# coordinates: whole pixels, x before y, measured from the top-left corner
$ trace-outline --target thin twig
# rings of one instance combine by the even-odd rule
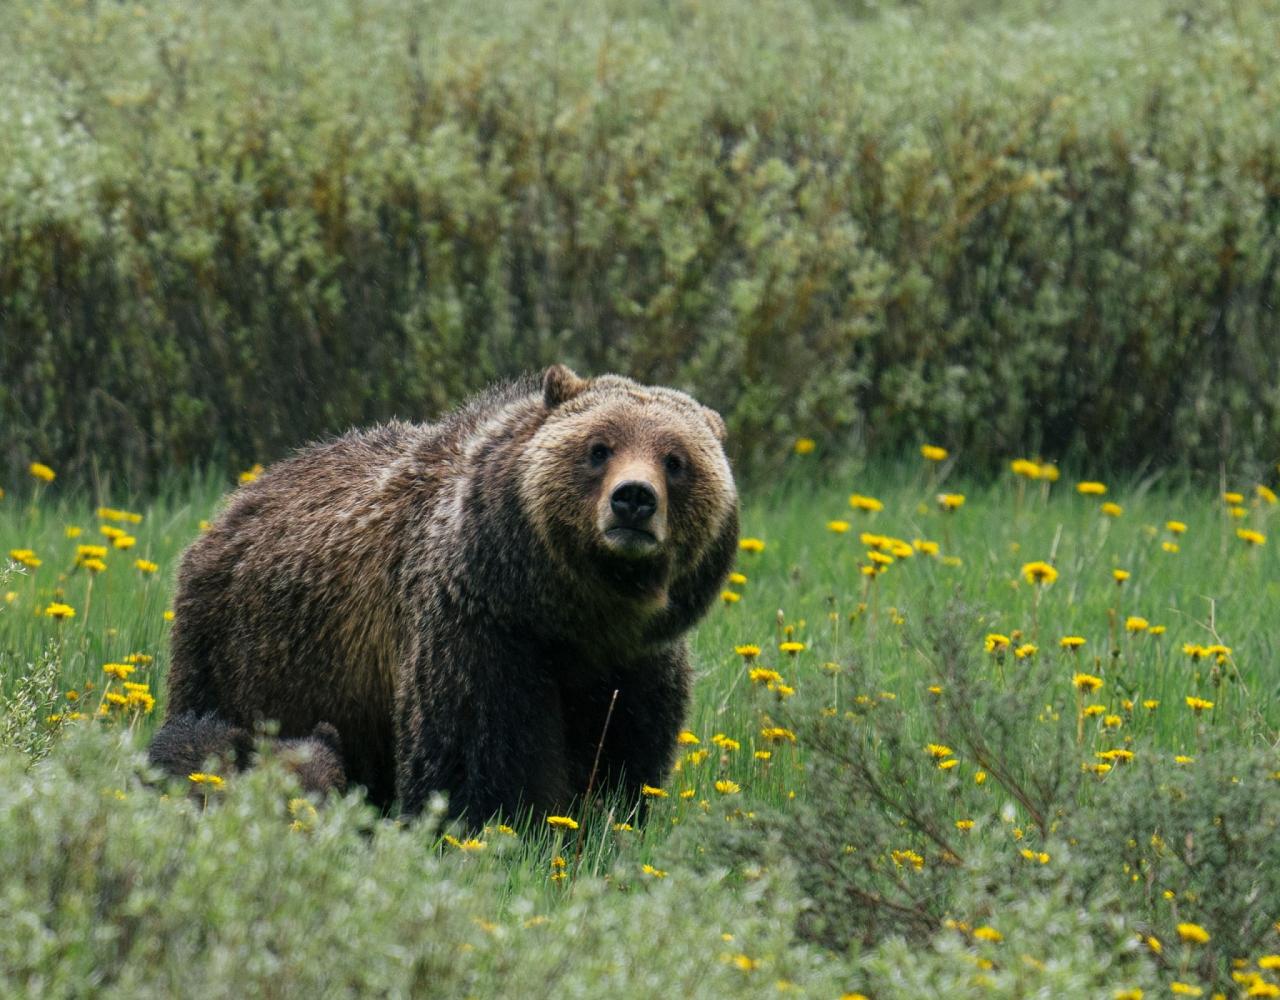
[[[582,814],[582,822],[579,826],[575,849],[574,871],[578,871],[583,850],[586,825],[586,817],[590,807],[594,786],[603,747],[618,695],[620,690],[614,688],[605,718],[585,793]]]

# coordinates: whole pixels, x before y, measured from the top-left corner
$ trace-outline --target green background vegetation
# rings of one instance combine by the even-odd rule
[[[1280,353],[1274,350],[1280,192],[1280,48],[1275,4],[1261,0],[905,4],[872,2],[375,0],[81,3],[16,0],[0,8],[0,444],[0,461],[12,472],[39,458],[69,475],[120,472],[139,485],[192,462],[269,460],[312,437],[394,414],[429,418],[490,379],[558,360],[692,389],[726,414],[741,469],[766,467],[778,440],[803,432],[839,454],[886,454],[928,436],[963,452],[974,469],[1022,451],[1135,467],[1151,459],[1205,468],[1273,459],[1280,428]]]

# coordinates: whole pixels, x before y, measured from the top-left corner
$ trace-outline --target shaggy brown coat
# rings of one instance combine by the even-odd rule
[[[642,783],[661,784],[670,767],[690,691],[685,634],[717,596],[737,550],[737,499],[718,415],[681,393],[609,375],[588,380],[556,365],[542,377],[495,387],[436,424],[392,423],[311,448],[275,466],[236,493],[227,509],[183,556],[175,605],[167,724],[182,727],[210,717],[240,728],[276,719],[281,737],[304,738],[323,722],[336,728],[350,781],[365,786],[373,801],[416,813],[434,791],[448,793],[451,813],[477,823],[498,812],[561,810],[585,790],[614,690],[619,693],[603,746],[599,785],[636,796]],[[634,529],[618,519],[617,489],[635,482],[652,493],[653,515]],[[153,752],[161,767],[177,763]]]

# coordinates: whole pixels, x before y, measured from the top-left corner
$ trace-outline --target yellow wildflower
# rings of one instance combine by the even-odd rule
[[[1138,633],[1147,630],[1150,626],[1149,621],[1141,616],[1130,616],[1126,618],[1125,626],[1126,630],[1131,633]]]
[[[1210,935],[1203,927],[1195,923],[1189,922],[1178,923],[1176,930],[1181,939],[1185,942],[1199,944],[1206,944],[1210,939]]]
[[[1096,676],[1085,673],[1076,673],[1073,678],[1073,683],[1075,687],[1082,691],[1091,693],[1099,689],[1103,684],[1102,679]]]
[[[1085,644],[1086,641],[1084,637],[1072,635],[1067,636],[1063,636],[1059,641],[1060,646],[1065,649],[1074,650],[1078,649]]]
[[[761,734],[762,738],[771,743],[777,743],[785,741],[795,743],[797,738],[795,733],[788,729],[780,727],[766,727],[761,730]]]
[[[1229,505],[1235,506],[1241,504],[1244,498],[1242,493],[1234,491],[1227,491],[1222,494],[1223,501]]]
[[[1179,765],[1185,765],[1194,763],[1194,758],[1188,755],[1175,755],[1174,762]]]
[[[1117,568],[1112,570],[1112,576],[1117,584],[1122,584],[1131,578],[1131,573],[1123,569]]]
[[[1114,502],[1108,501],[1101,504],[1100,511],[1105,515],[1114,518],[1120,517],[1123,513],[1123,509],[1121,505]]]
[[[223,787],[224,783],[223,778],[215,774],[200,772],[193,772],[188,775],[190,781],[195,784],[199,785],[203,785],[213,789],[219,789]]]
[[[1003,935],[996,929],[992,927],[983,925],[977,928],[972,932],[975,939],[997,943],[1003,940]]]
[[[850,527],[850,522],[842,520],[832,520],[827,522],[826,526],[829,531],[840,534],[847,532]]]
[[[725,779],[716,781],[714,785],[716,791],[723,795],[738,794],[741,790],[740,785],[733,781]]]
[[[1164,541],[1161,546],[1163,551],[1172,554],[1176,554],[1180,551],[1180,547],[1177,543],[1169,541]]]
[[[578,822],[571,817],[561,816],[548,816],[546,819],[547,824],[553,828],[560,829],[575,830],[579,828]]]
[[[1173,994],[1183,996],[1198,997],[1203,994],[1202,988],[1198,986],[1177,981],[1170,982],[1170,990]]]
[[[1260,499],[1269,505],[1275,505],[1278,501],[1277,494],[1265,485],[1259,484],[1255,487],[1255,492]]]
[[[805,643],[794,641],[782,642],[779,646],[779,651],[794,655],[804,650],[806,647]]]
[[[948,493],[942,493],[937,495],[936,499],[939,506],[942,510],[950,512],[957,510],[964,505],[966,498],[964,494]]]
[[[28,470],[33,477],[43,482],[52,482],[56,477],[54,470],[47,465],[38,462],[34,462],[29,465]]]
[[[793,450],[796,455],[802,456],[811,454],[816,448],[816,443],[813,438],[801,437],[794,441]]]
[[[1077,484],[1076,488],[1078,493],[1085,496],[1101,496],[1106,494],[1107,488],[1103,483],[1095,481],[1085,481]]]
[[[678,734],[677,739],[678,744],[683,745],[698,745],[701,741],[695,734],[687,730],[683,730]]]
[[[937,556],[940,550],[940,546],[937,542],[923,539],[914,539],[912,545],[919,553],[931,556]]]
[[[1011,641],[1009,636],[996,633],[990,633],[985,637],[984,644],[985,651],[989,653],[1001,653],[1008,649]]]
[[[724,590],[721,594],[721,600],[727,605],[734,604],[741,600],[741,595],[731,590]]]
[[[1249,544],[1253,546],[1261,546],[1266,544],[1266,536],[1262,533],[1255,530],[1241,528],[1236,531],[1237,537]]]
[[[668,794],[664,789],[646,784],[642,784],[641,793],[643,796],[655,798],[667,798]]]
[[[159,568],[158,564],[144,559],[135,560],[134,566],[141,572],[147,574],[154,574]]]
[[[852,508],[873,513],[878,512],[883,510],[883,503],[875,498],[855,493],[849,496],[849,503]]]
[[[743,551],[751,553],[759,553],[765,550],[765,542],[758,538],[749,537],[740,539],[739,548]]]
[[[948,452],[944,447],[928,444],[923,444],[920,448],[921,455],[924,459],[934,462],[941,462],[948,458]]]
[[[67,526],[64,530],[65,537],[69,539],[74,539],[79,537],[82,533],[82,529],[77,526]]]
[[[1044,585],[1051,584],[1058,578],[1058,571],[1049,563],[1042,561],[1036,561],[1025,564],[1022,568],[1022,573],[1028,583]]]
[[[667,871],[659,869],[649,864],[643,864],[641,869],[643,873],[652,877],[660,879],[668,876]]]
[[[62,620],[74,617],[76,613],[74,608],[64,603],[53,602],[46,607],[44,614],[55,619]]]
[[[79,563],[81,567],[94,573],[98,573],[107,570],[107,565],[103,560],[96,558],[90,558],[84,560]]]
[[[1015,649],[1015,657],[1019,659],[1028,658],[1035,655],[1038,651],[1038,647],[1034,644],[1030,643],[1026,643],[1019,646]]]
[[[1170,532],[1179,535],[1185,533],[1187,529],[1187,525],[1183,522],[1176,520],[1167,520],[1165,526]]]
[[[750,644],[736,645],[734,651],[745,659],[749,660],[759,655],[761,651],[759,645]]]
[[[1032,480],[1040,478],[1041,469],[1037,463],[1026,459],[1015,459],[1010,464],[1011,470],[1015,475]]]
[[[103,672],[110,676],[123,681],[127,679],[131,673],[132,674],[136,668],[132,665],[121,663],[107,663],[103,665]]]
[[[1198,713],[1202,711],[1214,708],[1214,702],[1203,699],[1196,696],[1186,696],[1185,701],[1188,707],[1194,712]]]

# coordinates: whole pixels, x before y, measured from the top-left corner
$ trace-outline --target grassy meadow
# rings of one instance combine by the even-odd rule
[[[274,762],[245,775],[218,775],[162,790],[138,753],[163,714],[168,600],[181,550],[214,514],[231,478],[175,484],[144,505],[106,489],[91,499],[35,477],[0,499],[0,546],[9,557],[0,588],[0,864],[8,874],[1,895],[0,986],[7,995],[517,995],[1084,996],[1280,996],[1280,891],[1277,621],[1280,599],[1273,482],[1227,481],[1216,487],[1165,476],[1088,486],[1078,471],[1024,463],[995,481],[966,482],[962,462],[927,458],[833,474],[802,440],[774,485],[745,499],[741,558],[723,598],[692,637],[698,679],[679,764],[640,825],[621,803],[598,802],[557,826],[523,823],[449,832],[432,816],[411,824],[375,817],[357,796],[309,803]]]

